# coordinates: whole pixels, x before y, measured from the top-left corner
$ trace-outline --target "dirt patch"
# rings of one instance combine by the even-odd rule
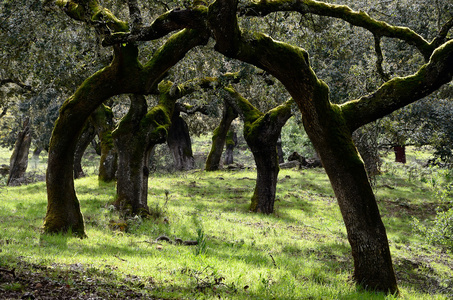
[[[0,267],[0,299],[89,299],[93,300],[102,299],[155,299],[138,290],[148,284],[145,280],[139,279],[135,277],[130,280],[125,279],[118,285],[106,282],[102,277],[109,278],[110,274],[104,273],[98,270],[84,268],[81,264],[70,265],[68,270],[58,267],[48,267],[19,262],[17,268],[12,268]]]

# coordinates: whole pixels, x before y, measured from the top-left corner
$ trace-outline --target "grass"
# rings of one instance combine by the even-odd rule
[[[160,175],[156,173],[150,178],[148,200],[150,208],[156,212],[157,219],[134,219],[122,221],[109,204],[115,196],[115,184],[98,184],[96,175],[74,181],[84,216],[88,238],[82,240],[66,235],[41,235],[41,228],[47,205],[45,184],[41,182],[19,187],[0,187],[0,268],[22,270],[23,266],[33,266],[36,273],[45,268],[47,276],[74,288],[92,282],[105,290],[126,286],[145,297],[172,299],[391,299],[394,297],[358,290],[350,280],[353,268],[349,245],[340,212],[324,171],[319,169],[307,170],[284,170],[280,171],[275,214],[269,216],[250,213],[248,207],[256,176],[254,170],[208,172],[198,171]],[[387,162],[383,175],[378,178],[376,188],[377,198],[387,230],[402,299],[450,299],[453,292],[452,272],[453,258],[451,250],[426,244],[423,238],[413,233],[411,226],[413,216],[425,222],[433,218],[439,201],[433,195],[435,190],[450,183],[442,170],[437,169],[423,175],[424,169],[419,169],[408,181],[408,168]],[[160,235],[187,240],[199,240],[199,246],[190,246],[154,241]],[[0,290],[26,290],[22,283],[3,283],[0,279]],[[112,229],[111,222],[126,222],[127,231]],[[64,275],[68,271],[78,271],[77,275]],[[433,181],[421,179],[430,176],[436,180],[436,186]],[[118,293],[117,298],[127,297]]]

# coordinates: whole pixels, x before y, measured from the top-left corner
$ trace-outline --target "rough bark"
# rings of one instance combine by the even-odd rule
[[[83,171],[82,164],[81,162],[86,149],[91,142],[94,138],[96,134],[94,128],[91,123],[87,123],[81,134],[77,143],[74,155],[74,179],[85,177],[85,175]]]
[[[145,97],[137,95],[131,97],[131,105],[128,113],[120,122],[117,129],[113,132],[113,136],[118,152],[117,191],[116,199],[114,204],[121,213],[127,216],[139,215],[143,216],[149,213],[149,209],[147,203],[147,195],[143,193],[143,187],[147,184],[149,171],[147,163],[145,159],[149,144],[146,137],[152,128],[148,130],[141,128],[141,123],[147,113],[147,106]]]
[[[172,153],[174,160],[176,170],[182,171],[183,170],[190,170],[194,168],[195,161],[193,156],[191,140],[188,126],[184,119],[180,116],[181,110],[176,108],[173,113],[171,119],[171,125],[168,132],[167,143]]]
[[[227,134],[233,120],[237,118],[238,114],[231,105],[227,104],[229,103],[225,101],[224,102],[222,117],[221,121],[218,127],[213,132],[211,149],[208,155],[205,166],[206,171],[214,171],[219,169],[220,165],[221,156],[223,151],[226,139]]]
[[[15,145],[13,152],[10,158],[10,163],[9,174],[7,182],[7,186],[13,186],[20,185],[22,181],[28,166],[28,156],[31,143],[31,140],[29,124],[29,119],[27,118],[23,124],[23,129],[19,133]]]
[[[118,158],[116,149],[113,140],[112,135],[112,131],[114,127],[113,114],[110,108],[105,105],[100,105],[96,110],[91,116],[90,119],[91,123],[95,126],[100,142],[100,147],[101,153],[98,178],[99,181],[108,182],[116,180],[116,173],[118,165]]]
[[[257,109],[231,87],[225,89],[227,93],[225,98],[239,113],[244,121],[244,137],[248,145],[251,150],[256,164],[257,174],[257,178],[254,193],[251,200],[250,210],[254,212],[259,212],[269,214],[274,211],[274,206],[279,167],[277,148],[277,143],[282,128],[291,115],[291,110],[292,100],[288,101],[264,114]]]

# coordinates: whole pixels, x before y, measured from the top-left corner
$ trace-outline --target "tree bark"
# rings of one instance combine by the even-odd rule
[[[219,169],[220,165],[221,156],[223,151],[226,139],[227,134],[233,120],[237,118],[238,114],[233,107],[229,105],[227,101],[224,102],[222,117],[221,121],[218,127],[213,132],[211,149],[206,161],[205,167],[206,171],[214,171]]]
[[[277,182],[279,170],[279,164],[277,150],[277,141],[280,136],[282,128],[291,115],[291,106],[294,101],[290,100],[264,114],[262,113],[232,88],[225,88],[227,94],[226,99],[242,117],[244,121],[244,137],[253,154],[256,165],[257,173],[257,178],[254,193],[251,200],[250,211],[271,214],[274,210],[274,206]]]
[[[149,210],[147,200],[149,168],[149,156],[152,150],[155,145],[166,141],[167,133],[171,123],[171,117],[176,100],[161,93],[159,104],[148,112],[145,96],[139,95],[135,95],[131,96],[131,105],[128,114],[122,119],[117,128],[113,133],[114,140],[118,151],[117,194],[114,205],[124,216],[145,215],[149,215]]]
[[[90,120],[95,127],[100,141],[100,145],[101,155],[99,168],[98,181],[109,182],[116,180],[116,173],[118,165],[118,157],[116,149],[113,140],[112,135],[112,131],[114,127],[113,114],[110,108],[105,105],[102,105],[97,108],[95,112],[91,115]]]
[[[180,115],[181,111],[175,107],[171,120],[171,125],[168,132],[167,143],[172,153],[174,160],[176,170],[182,171],[183,170],[190,170],[194,168],[195,162],[193,155],[192,148],[188,125]]]
[[[77,143],[77,144],[74,155],[74,179],[85,177],[82,166],[81,162],[86,149],[91,142],[94,138],[96,134],[94,128],[91,123],[88,122],[85,127]]]
[[[12,155],[11,154],[10,163],[9,176],[7,182],[7,186],[13,186],[20,185],[22,181],[28,166],[28,157],[31,141],[29,123],[28,117],[24,122],[22,131],[19,132]]]

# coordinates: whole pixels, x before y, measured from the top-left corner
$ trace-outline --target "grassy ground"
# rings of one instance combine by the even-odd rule
[[[55,299],[64,294],[66,298],[93,299],[157,298],[170,299],[390,299],[394,297],[357,290],[350,280],[353,267],[344,225],[326,175],[322,169],[306,170],[284,170],[280,171],[275,215],[265,216],[248,212],[248,207],[256,176],[253,170],[209,172],[199,171],[161,175],[154,173],[150,179],[148,202],[157,219],[140,219],[122,220],[109,204],[115,196],[115,184],[98,184],[96,176],[76,180],[75,185],[85,219],[88,238],[81,240],[67,235],[41,236],[41,228],[46,209],[45,183],[41,182],[19,187],[0,187],[0,196],[0,297],[21,297],[27,293],[38,295],[40,289],[52,287]],[[413,216],[424,222],[434,218],[439,201],[435,193],[450,183],[447,170],[421,168],[413,158],[406,166],[389,162],[384,164],[384,174],[377,179],[376,194],[384,222],[387,228],[394,265],[403,299],[451,299],[453,295],[453,255],[450,249],[429,245],[412,231]],[[198,240],[198,245],[190,246],[154,240],[161,235],[186,240]],[[27,274],[35,277],[25,280]]]

